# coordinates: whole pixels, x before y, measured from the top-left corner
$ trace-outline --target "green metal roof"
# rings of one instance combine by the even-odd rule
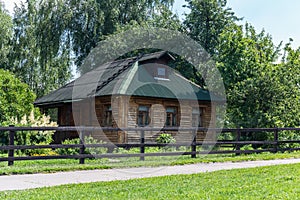
[[[168,55],[165,51],[156,53],[145,55],[137,62],[131,64],[134,60],[134,58],[119,60],[102,65],[95,69],[83,75],[79,78],[41,98],[37,99],[34,104],[38,106],[77,101],[93,96],[126,95],[161,98],[166,98],[188,100],[219,101],[213,95],[211,96],[208,91],[203,89],[195,84],[189,81],[173,70],[170,71],[168,79],[161,79],[153,77],[153,75],[149,74],[144,65],[139,65],[139,63],[144,61],[161,58],[163,56]],[[124,71],[120,70],[128,65],[129,68]]]

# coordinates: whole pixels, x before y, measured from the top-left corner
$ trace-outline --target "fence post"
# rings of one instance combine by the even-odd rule
[[[197,134],[196,130],[193,130],[192,132],[193,136],[193,140],[191,146],[191,158],[196,158],[196,138]]]
[[[239,128],[237,128],[236,142],[239,142],[241,137],[241,129]],[[240,151],[240,144],[236,144],[236,151]],[[241,153],[236,153],[236,156],[241,155]]]
[[[144,161],[145,157],[144,158],[145,149],[145,145],[144,147],[145,141],[145,134],[144,130],[141,130],[140,137],[140,153],[144,155],[142,155],[140,156],[140,160],[143,161]]]
[[[14,142],[15,132],[14,130],[10,130],[9,133],[9,145],[12,146],[12,150],[11,148],[8,152],[8,166],[12,166],[14,163]],[[14,125],[10,125],[9,127],[14,127]]]
[[[85,140],[84,135],[84,131],[82,130],[80,130],[80,136],[79,134],[80,139],[80,143],[81,145],[79,153],[81,156],[84,154],[85,150],[85,144],[84,146],[85,141],[83,140]],[[80,158],[79,160],[79,164],[84,164],[85,160],[85,158]]]
[[[277,153],[278,151],[278,138],[279,140],[278,132],[278,128],[275,128],[274,133],[274,144],[275,142],[274,147],[274,153]]]

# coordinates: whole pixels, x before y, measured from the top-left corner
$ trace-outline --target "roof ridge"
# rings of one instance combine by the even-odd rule
[[[117,62],[121,62],[121,61],[123,62],[128,60],[132,60],[136,58],[138,56],[131,56],[133,57],[124,58],[111,61],[109,61],[103,64],[113,64]],[[156,54],[160,54],[167,53],[167,51],[156,51],[158,52],[148,53],[142,53],[144,54],[143,57],[151,56]]]

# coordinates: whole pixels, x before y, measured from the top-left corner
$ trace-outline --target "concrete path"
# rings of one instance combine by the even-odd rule
[[[283,164],[287,164],[300,163],[300,159],[285,159],[283,160],[259,161],[253,161],[230,163],[232,162],[220,163],[212,163],[204,164],[204,163],[188,165],[176,166],[169,166],[149,168],[136,168],[118,169],[96,170],[83,171],[63,172],[48,174],[15,175],[7,176],[0,176],[0,191],[11,190],[21,190],[26,189],[61,185],[65,184],[82,183],[105,181],[121,180],[125,180],[137,178],[154,177],[170,175],[181,174],[190,174],[208,172],[231,169],[246,168],[275,165]]]

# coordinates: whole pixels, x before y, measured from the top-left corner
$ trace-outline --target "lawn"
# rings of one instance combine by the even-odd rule
[[[0,199],[111,199],[202,199],[292,199],[299,199],[300,193],[300,164],[293,164],[291,165],[282,165],[266,167],[232,170],[226,170],[209,173],[205,173],[189,175],[180,175],[140,179],[136,179],[125,181],[118,181],[71,185],[66,185],[62,186],[18,191],[0,192]]]
[[[87,159],[84,165],[80,165],[78,160],[49,160],[27,161],[16,161],[14,166],[7,166],[7,162],[0,162],[0,175],[17,174],[44,173],[49,173],[61,171],[83,170],[104,169],[114,168],[137,167],[147,166],[148,167],[160,166],[173,165],[179,165],[199,163],[218,162],[238,162],[242,161],[263,160],[279,159],[292,158],[300,158],[300,152],[294,152],[290,153],[275,153],[277,154],[269,153],[254,154],[235,156],[234,154],[230,155],[207,155],[203,156],[199,155],[194,159],[189,156],[163,157],[146,157],[145,161],[139,161],[139,158],[128,158],[106,159]]]

